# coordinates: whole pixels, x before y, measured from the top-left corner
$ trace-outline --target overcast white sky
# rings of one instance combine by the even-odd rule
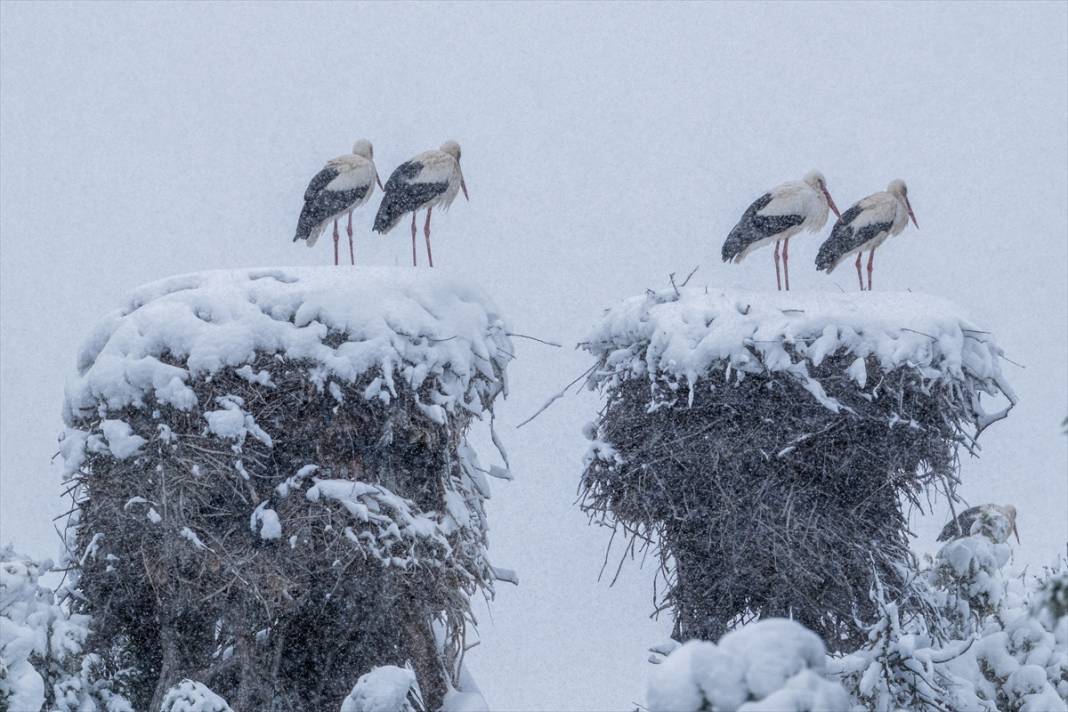
[[[5,3],[0,8],[0,540],[45,557],[57,549],[50,518],[61,510],[58,477],[49,465],[59,428],[63,382],[91,325],[135,286],[167,275],[210,268],[327,263],[329,239],[310,250],[290,242],[305,185],[321,164],[364,136],[374,141],[380,173],[450,137],[461,141],[470,199],[435,221],[435,261],[489,290],[517,330],[574,344],[606,305],[700,264],[694,283],[762,288],[775,284],[770,254],[757,253],[740,267],[719,263],[721,242],[749,202],[770,186],[819,167],[842,209],[897,177],[905,178],[919,222],[879,250],[875,289],[927,291],[962,303],[1024,368],[1006,367],[1022,401],[1009,418],[984,433],[982,459],[964,461],[964,494],[973,502],[1013,502],[1020,508],[1021,563],[1042,564],[1064,550],[1068,535],[1068,441],[1059,427],[1068,410],[1068,5],[1062,3],[479,5]],[[491,613],[482,612],[482,644],[467,657],[492,706],[498,709],[622,708],[643,698],[645,648],[660,641],[670,625],[651,622],[651,567],[627,566],[615,589],[596,581],[607,537],[588,526],[574,503],[584,444],[579,431],[597,405],[589,395],[564,401],[517,433],[513,427],[589,363],[584,353],[523,342],[511,376],[513,395],[500,411],[517,481],[498,484],[490,511],[494,562],[519,569],[521,587],[502,586]],[[826,278],[809,268],[820,239],[809,235],[791,244],[792,287],[822,290],[855,289],[848,270]],[[357,214],[361,255],[374,264],[407,263],[405,234],[371,237],[372,204]],[[929,551],[945,511],[916,523],[917,551]]]

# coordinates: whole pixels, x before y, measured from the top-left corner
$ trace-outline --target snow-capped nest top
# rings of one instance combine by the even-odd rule
[[[655,291],[627,299],[607,310],[582,346],[601,361],[601,368],[591,379],[592,387],[641,376],[691,384],[718,367],[736,373],[787,372],[799,378],[816,397],[833,409],[835,403],[826,401],[819,384],[809,377],[809,366],[818,367],[828,356],[848,354],[855,357],[848,373],[862,386],[866,377],[865,362],[873,360],[883,372],[906,366],[919,369],[926,380],[970,381],[989,394],[1003,394],[1013,404],[1017,398],[1000,371],[1001,350],[988,332],[972,323],[957,306],[944,299],[916,293],[859,293],[754,292],[741,290],[684,288]],[[1004,412],[988,417],[1004,417]]]
[[[366,391],[366,397],[389,398],[397,377],[415,389],[432,379],[432,403],[452,412],[457,406],[479,414],[494,395],[506,389],[503,372],[512,352],[504,323],[482,291],[442,274],[407,269],[326,267],[215,271],[173,277],[141,287],[133,293],[126,306],[102,318],[80,353],[76,376],[67,383],[65,421],[103,404],[112,409],[142,405],[149,394],[162,403],[189,410],[197,403],[189,379],[210,376],[221,369],[253,363],[258,354],[284,354],[287,359],[307,363],[314,381],[322,383],[331,378],[351,383],[372,372],[379,376]],[[248,369],[248,379],[267,376]]]

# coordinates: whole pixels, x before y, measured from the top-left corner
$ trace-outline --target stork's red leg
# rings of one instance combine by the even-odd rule
[[[857,258],[855,264],[856,269],[858,276],[858,281],[860,286],[860,290],[863,291],[864,287],[861,269],[862,251],[857,252]]]
[[[339,249],[338,245],[339,241],[339,232],[338,223],[335,218],[333,226],[334,261],[335,266],[339,265]]]
[[[352,265],[355,265],[355,259],[353,235],[352,218],[352,211],[349,211],[348,216],[347,231],[350,250],[350,260]]]
[[[412,242],[412,249],[413,267],[417,266],[416,241],[416,234],[417,230],[416,221],[416,211],[412,210],[412,224],[411,228]]]
[[[424,232],[428,256],[429,264],[432,269],[433,266],[433,262],[431,250],[430,233],[430,225],[432,206],[428,208],[426,220],[424,227]]]
[[[774,250],[774,259],[776,271],[777,288],[780,292],[782,290],[782,286],[780,272],[780,266],[779,262],[780,256],[780,242],[776,240]]]
[[[786,238],[783,243],[782,259],[783,261],[783,268],[785,280],[785,287],[786,291],[790,291],[789,281],[788,258],[788,252],[789,238]]]
[[[873,247],[869,255],[869,259],[867,264],[868,282],[868,291],[872,291],[872,281],[873,263],[875,248]]]

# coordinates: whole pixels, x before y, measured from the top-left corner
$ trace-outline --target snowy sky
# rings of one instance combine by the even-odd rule
[[[775,284],[769,250],[738,266],[719,263],[721,242],[747,205],[766,188],[819,167],[841,208],[904,177],[921,229],[908,228],[878,252],[875,289],[927,291],[962,303],[1022,367],[1006,366],[1022,400],[1015,413],[983,435],[983,458],[964,462],[965,495],[973,502],[1014,502],[1020,510],[1021,564],[1039,565],[1064,550],[1068,534],[1068,442],[1059,425],[1068,412],[1068,4],[617,5],[68,4],[0,4],[0,372],[0,540],[44,557],[57,548],[50,519],[63,508],[49,459],[54,452],[64,380],[92,323],[136,285],[176,273],[219,267],[322,264],[331,259],[328,239],[312,250],[290,243],[305,184],[326,159],[349,150],[356,137],[374,141],[380,173],[450,137],[460,141],[470,198],[435,221],[437,264],[481,283],[521,332],[574,344],[606,305],[701,265],[693,283],[756,288]],[[490,512],[495,563],[519,569],[521,587],[502,586],[491,612],[481,612],[483,643],[467,657],[494,709],[622,708],[643,698],[645,648],[662,640],[669,623],[650,621],[652,568],[628,564],[615,588],[596,580],[607,539],[573,506],[584,444],[579,431],[596,406],[590,395],[565,400],[517,433],[513,427],[589,363],[585,353],[522,342],[511,376],[513,394],[500,413],[518,481],[498,484]],[[811,270],[819,239],[809,235],[792,244],[792,287],[822,290],[855,289],[849,270],[826,277]],[[385,238],[369,235],[373,205],[357,214],[359,249],[366,262],[404,265],[410,252],[403,229]],[[929,551],[945,512],[916,523],[917,551]]]

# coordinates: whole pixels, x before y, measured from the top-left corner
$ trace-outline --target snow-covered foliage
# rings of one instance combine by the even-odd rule
[[[943,300],[910,293],[812,294],[690,289],[682,285],[628,299],[606,311],[583,345],[595,359],[587,384],[604,395],[603,411],[584,431],[589,441],[582,483],[583,506],[591,517],[623,532],[629,546],[647,546],[658,555],[666,585],[657,611],[671,608],[676,616],[675,639],[716,640],[732,627],[754,618],[789,617],[818,633],[834,651],[849,650],[866,638],[859,622],[877,614],[867,595],[876,577],[895,599],[917,601],[908,592],[911,557],[905,504],[924,509],[931,494],[955,492],[959,469],[958,448],[974,452],[978,432],[1007,413],[1016,399],[1000,370],[1000,351],[992,337]],[[1005,399],[999,409],[980,402],[981,394]]]
[[[186,679],[171,688],[164,697],[160,712],[234,712],[225,700],[202,683]]]
[[[1051,711],[1068,709],[1068,612],[1049,595],[1068,580],[1068,566],[1065,561],[1039,575],[1007,576],[1008,546],[985,534],[976,534],[951,541],[941,549],[931,567],[919,573],[927,585],[926,594],[933,617],[905,616],[896,602],[889,602],[881,590],[873,592],[882,614],[869,629],[869,645],[831,662],[832,675],[843,683],[857,702],[876,712],[904,709],[921,710]]]
[[[98,709],[110,712],[132,712],[132,707],[114,688],[113,680],[106,680],[99,667],[99,658],[83,650],[89,631],[89,616],[70,613],[68,609],[56,602],[53,591],[38,581],[50,569],[50,562],[38,562],[15,552],[11,546],[0,547],[0,709],[35,711],[45,708],[62,712],[91,712]]]
[[[68,384],[62,452],[78,510],[72,524],[79,607],[100,622],[100,654],[109,655],[117,643],[139,663],[135,704],[154,707],[183,676],[207,682],[237,708],[252,708],[275,695],[279,681],[303,668],[309,645],[332,669],[318,671],[328,684],[305,679],[284,689],[288,706],[307,708],[339,705],[358,669],[411,663],[427,701],[436,706],[457,681],[471,594],[492,595],[495,579],[512,577],[489,563],[484,502],[490,495],[487,476],[509,477],[507,465],[484,468],[466,436],[480,418],[492,429],[492,402],[506,391],[505,369],[513,354],[504,323],[488,299],[477,290],[437,273],[362,268],[211,272],[168,279],[138,290],[126,306],[103,319],[79,357],[78,373]]]
[[[840,684],[827,680],[823,675],[826,664],[824,644],[819,637],[796,622],[784,619],[768,619],[749,624],[723,636],[718,643],[691,641],[674,650],[652,673],[647,692],[647,704],[650,712],[697,712],[701,710],[715,710],[721,712],[771,710],[802,712],[820,710],[847,710],[850,705],[848,695]]]
[[[413,712],[414,708],[408,698],[416,683],[415,675],[411,670],[395,666],[380,666],[361,676],[356,684],[341,705],[340,712]]]
[[[684,287],[680,291],[666,290],[628,299],[608,310],[586,339],[586,349],[602,362],[592,381],[603,388],[636,377],[647,377],[655,399],[672,402],[683,394],[692,402],[694,385],[714,370],[743,375],[784,372],[797,380],[814,399],[833,412],[849,407],[828,394],[821,381],[810,372],[832,355],[849,355],[842,373],[862,388],[883,373],[906,367],[916,370],[925,381],[959,382],[971,397],[979,429],[1007,414],[1008,407],[988,414],[980,408],[978,394],[1004,395],[1013,404],[1017,398],[1000,371],[1001,351],[989,334],[970,321],[959,308],[944,299],[915,293],[818,293],[796,292],[762,293],[722,289],[707,291]]]

